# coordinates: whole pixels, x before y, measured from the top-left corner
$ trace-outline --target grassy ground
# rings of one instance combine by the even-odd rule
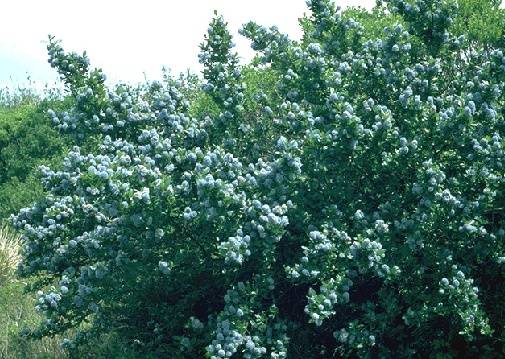
[[[23,328],[36,326],[42,319],[34,310],[34,299],[32,295],[24,293],[25,283],[17,279],[14,273],[20,258],[19,248],[20,244],[19,238],[10,228],[1,226],[0,229],[0,359],[37,358],[63,358],[63,353],[55,339],[46,339],[42,341],[35,342],[21,336],[20,332]]]
[[[21,331],[26,328],[35,328],[44,319],[35,310],[35,294],[25,292],[26,282],[16,277],[15,270],[20,259],[20,242],[18,236],[8,227],[0,226],[0,359],[65,359],[70,357],[60,346],[61,338],[57,337],[40,340],[29,339],[21,335]],[[88,344],[72,357],[80,358],[98,358],[117,359],[143,358],[148,356],[132,350],[119,338],[112,333]]]
[[[0,359],[66,359],[71,357],[58,345],[62,339],[58,337],[39,340],[28,339],[20,335],[21,330],[26,327],[33,328],[43,319],[34,309],[34,299],[33,294],[28,294],[24,292],[25,283],[17,279],[13,279],[0,286]],[[151,357],[132,350],[113,334],[85,346],[74,356],[78,358],[129,359]]]
[[[35,341],[21,337],[19,332],[25,327],[34,327],[42,318],[34,311],[34,300],[30,295],[23,293],[24,283],[18,280],[11,280],[0,287],[0,359],[18,359],[22,358],[47,359],[65,358],[64,352],[59,346],[57,339],[45,339],[41,341]]]

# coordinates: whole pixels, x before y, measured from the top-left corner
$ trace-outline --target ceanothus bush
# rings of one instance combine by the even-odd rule
[[[71,350],[98,335],[114,331],[143,352],[160,351],[174,358],[271,358],[484,356],[497,357],[504,353],[503,307],[505,250],[504,111],[505,56],[502,49],[468,44],[464,36],[451,34],[451,25],[459,10],[454,2],[442,0],[388,0],[382,5],[394,20],[378,38],[365,38],[364,26],[336,8],[330,0],[308,0],[310,13],[302,41],[293,41],[276,29],[248,23],[241,30],[258,53],[253,71],[275,76],[275,88],[248,87],[223,18],[216,15],[201,46],[200,61],[204,66],[202,91],[188,89],[184,81],[170,79],[134,87],[122,85],[107,89],[101,70],[90,70],[86,55],[67,54],[52,37],[48,47],[51,65],[59,71],[76,103],[69,113],[47,112],[57,127],[85,145],[71,149],[59,170],[42,167],[42,181],[49,195],[13,217],[13,223],[23,233],[24,259],[19,269],[22,275],[40,278],[37,309],[47,317],[33,336],[77,333],[63,342]],[[218,112],[195,111],[191,101],[206,95]]]

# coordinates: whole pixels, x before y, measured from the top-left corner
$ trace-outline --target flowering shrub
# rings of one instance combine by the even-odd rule
[[[343,15],[329,0],[307,1],[312,14],[304,24],[305,34],[301,42],[291,40],[277,29],[248,23],[241,30],[258,53],[258,76],[274,76],[276,87],[258,80],[250,91],[223,18],[216,16],[202,45],[200,60],[205,65],[203,90],[212,110],[195,111],[184,83],[172,80],[132,88],[122,85],[108,90],[101,70],[91,70],[86,55],[67,54],[53,38],[48,46],[50,63],[59,71],[77,102],[69,113],[47,112],[56,126],[79,140],[97,138],[98,148],[74,147],[58,171],[42,167],[42,182],[50,195],[12,218],[24,235],[24,260],[19,269],[23,276],[42,276],[37,308],[48,318],[33,336],[53,335],[77,327],[77,335],[64,341],[66,348],[73,349],[93,336],[115,330],[143,351],[160,350],[173,357],[244,358],[398,357],[500,355],[505,340],[501,318],[505,255],[504,186],[504,104],[505,58],[501,49],[468,44],[464,36],[451,34],[451,25],[459,10],[452,2],[439,0],[386,1],[384,10],[400,21],[385,28],[381,38],[367,38],[362,23]]]

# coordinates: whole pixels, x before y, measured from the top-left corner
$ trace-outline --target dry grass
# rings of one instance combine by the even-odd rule
[[[1,226],[0,229],[0,285],[2,285],[12,278],[17,266],[21,259],[20,252],[20,237],[11,230],[6,226]]]

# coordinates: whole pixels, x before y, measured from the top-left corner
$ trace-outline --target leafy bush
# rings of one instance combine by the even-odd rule
[[[1,205],[0,212],[0,217],[4,222],[8,222],[9,216],[37,200],[39,200],[45,196],[44,192],[39,180],[33,172],[29,177],[22,181],[16,178],[13,178],[0,186],[0,201]]]
[[[302,43],[292,41],[275,27],[266,28],[250,22],[241,29],[258,53],[257,70],[240,68],[225,21],[216,15],[202,44],[200,60],[204,65],[204,95],[188,96],[184,83],[176,81],[154,82],[135,88],[124,86],[107,89],[101,70],[91,70],[86,55],[69,54],[52,38],[48,47],[51,65],[59,71],[76,103],[68,113],[49,110],[48,115],[60,130],[80,143],[90,136],[102,141],[96,151],[74,146],[59,171],[43,167],[42,182],[49,195],[12,219],[23,234],[25,259],[19,269],[24,276],[41,276],[37,308],[48,318],[33,336],[55,335],[75,327],[77,334],[62,343],[71,350],[102,334],[114,332],[143,352],[162,352],[173,358],[226,357],[262,358],[389,357],[501,357],[504,353],[504,267],[504,104],[505,58],[502,50],[488,44],[468,43],[463,35],[449,32],[459,9],[450,0],[387,0],[382,11],[402,20],[385,28],[379,39],[375,26],[366,31],[361,23],[337,10],[329,0],[311,0]],[[377,17],[360,15],[371,25]]]
[[[452,27],[452,31],[456,34],[462,34],[466,35],[467,39],[472,42],[478,42],[485,48],[498,46],[503,47],[505,39],[505,10],[501,6],[504,1],[498,0],[458,0],[459,10]]]
[[[71,140],[67,136],[63,136],[54,128],[46,114],[48,107],[56,108],[62,110],[70,106],[70,100],[64,100],[47,94],[46,98],[37,98],[35,94],[30,95],[22,94],[14,103],[6,102],[0,102],[0,220],[8,218],[10,214],[18,212],[22,208],[37,200],[43,198],[42,186],[36,176],[37,167],[42,164],[57,166],[61,162],[63,155],[71,147]]]

